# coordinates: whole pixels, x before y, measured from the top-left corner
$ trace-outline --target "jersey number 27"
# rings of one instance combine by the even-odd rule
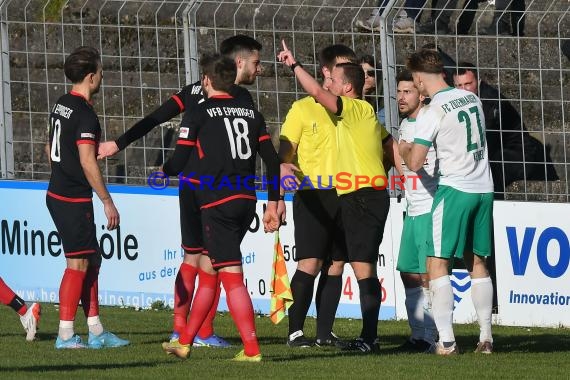
[[[465,122],[466,126],[467,134],[467,150],[468,152],[479,149],[477,142],[472,142],[472,120],[471,116],[465,111],[460,111],[458,114],[458,122]],[[481,143],[481,147],[485,147],[485,137],[481,122],[478,106],[474,106],[469,108],[469,112],[474,115],[476,120],[479,136],[479,140]]]

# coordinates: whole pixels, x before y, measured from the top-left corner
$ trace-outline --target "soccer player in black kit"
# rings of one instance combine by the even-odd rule
[[[190,186],[181,186],[179,193],[180,221],[182,240],[182,244],[185,254],[175,281],[174,296],[174,316],[173,331],[170,339],[173,341],[179,339],[179,334],[185,327],[194,293],[195,280],[198,273],[200,256],[203,250],[203,240],[201,232],[201,227],[200,211],[193,191]],[[125,148],[131,143],[143,137],[156,126],[173,118],[183,112],[188,113],[193,113],[195,108],[204,100],[200,80],[183,88],[150,114],[137,123],[116,140],[102,143],[99,147],[99,159],[113,155]],[[231,95],[253,105],[253,100],[249,92],[237,84],[251,85],[261,72],[260,55],[261,45],[257,40],[245,35],[236,35],[223,40],[220,46],[220,53],[225,56],[234,60],[237,68],[237,74],[234,80],[235,85],[228,90]],[[213,322],[217,309],[220,292],[219,284],[212,308],[195,338],[193,346],[226,347],[230,345],[224,339],[213,333]],[[201,156],[200,150],[196,149],[192,154],[183,172],[184,177],[197,184],[197,179],[191,178],[196,164]]]
[[[98,92],[102,79],[102,67],[99,53],[96,49],[84,46],[76,49],[66,58],[64,66],[65,75],[73,84],[71,91],[58,99],[50,114],[49,150],[52,171],[46,197],[46,203],[62,242],[67,265],[59,289],[60,319],[58,336],[55,345],[55,349],[67,349],[116,347],[128,345],[129,341],[120,338],[104,329],[99,318],[98,277],[102,258],[96,235],[94,220],[92,198],[94,189],[103,204],[109,230],[117,228],[120,221],[119,214],[107,189],[97,163],[96,156],[101,130],[98,118],[91,104],[92,96]],[[81,337],[74,333],[74,320],[80,300],[87,320],[89,334],[87,345],[83,343]]]
[[[196,194],[201,210],[204,241],[208,256],[203,255],[200,266],[199,285],[191,310],[189,320],[178,341],[162,343],[164,351],[182,358],[188,357],[193,339],[210,309],[215,297],[218,275],[226,291],[228,307],[241,336],[245,348],[233,359],[239,361],[260,362],[261,356],[255,330],[254,313],[250,296],[243,281],[240,245],[255,214],[256,195],[254,182],[256,158],[258,152],[267,166],[268,177],[276,181],[270,181],[267,207],[263,219],[265,232],[277,231],[280,223],[277,208],[279,198],[279,161],[269,135],[262,115],[249,104],[229,95],[236,73],[234,62],[220,55],[204,56],[200,62],[202,73],[202,87],[208,98],[195,112],[185,114],[181,125],[179,137],[174,154],[164,165],[164,172],[169,175],[177,175],[182,171],[199,139],[203,156],[195,170],[199,174],[200,184],[196,189]],[[181,186],[193,186],[188,183]]]

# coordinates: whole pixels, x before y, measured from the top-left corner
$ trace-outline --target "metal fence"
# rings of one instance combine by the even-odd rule
[[[212,1],[104,0],[0,0],[1,59],[0,116],[0,158],[2,178],[45,179],[50,175],[43,147],[46,141],[47,116],[51,106],[59,96],[70,88],[63,75],[63,58],[75,47],[81,44],[93,45],[101,50],[104,69],[104,82],[95,106],[103,127],[105,140],[116,138],[185,84],[197,79],[197,61],[201,53],[214,50],[224,38],[239,33],[251,35],[263,43],[262,62],[264,71],[250,90],[260,110],[266,118],[274,143],[278,144],[279,128],[292,102],[304,94],[290,72],[275,60],[282,39],[286,40],[307,69],[318,75],[317,56],[319,49],[331,43],[342,43],[352,47],[359,54],[372,54],[382,67],[381,95],[376,103],[387,110],[387,126],[395,128],[399,123],[395,98],[395,76],[410,52],[428,43],[434,43],[456,60],[470,60],[478,66],[480,76],[499,89],[517,108],[528,130],[549,146],[560,182],[520,181],[509,187],[510,197],[566,201],[568,196],[566,127],[569,113],[569,62],[561,53],[561,45],[568,36],[569,7],[565,0],[527,0],[526,37],[501,36],[496,38],[481,35],[480,30],[493,17],[493,7],[483,3],[476,12],[475,21],[468,36],[455,34],[462,8],[453,13],[450,34],[393,34],[392,23],[404,4],[401,0],[388,1],[378,30],[370,31],[357,28],[356,21],[367,18],[378,4],[372,0],[236,0]],[[163,125],[104,164],[104,172],[109,182],[140,183],[157,167],[172,148],[177,119]],[[416,21],[426,21],[430,16],[431,8],[425,8]]]

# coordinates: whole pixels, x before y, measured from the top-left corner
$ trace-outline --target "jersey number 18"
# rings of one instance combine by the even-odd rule
[[[229,140],[232,157],[234,160],[238,157],[245,160],[250,158],[252,154],[248,133],[248,122],[242,118],[236,118],[231,121],[227,118],[224,118],[224,121]]]

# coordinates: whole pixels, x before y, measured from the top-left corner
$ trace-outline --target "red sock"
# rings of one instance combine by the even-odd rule
[[[175,299],[174,306],[174,321],[173,332],[181,333],[185,328],[187,321],[190,307],[193,297],[196,277],[199,269],[187,263],[182,263],[181,265],[175,281],[174,298]]]
[[[244,345],[244,351],[247,356],[254,356],[260,353],[259,346],[256,335],[256,330],[254,320],[254,312],[250,296],[243,282],[243,273],[238,273],[220,272],[219,276],[226,292],[226,299],[230,313],[237,327]]]
[[[60,285],[59,294],[60,309],[59,313],[61,321],[74,321],[80,299],[86,272],[66,268]]]
[[[18,314],[23,315],[27,312],[27,306],[23,300],[13,292],[13,290],[7,286],[0,276],[0,303],[4,304],[13,308]]]
[[[197,335],[201,338],[205,339],[213,335],[214,331],[213,326],[213,322],[217,312],[221,290],[221,283],[219,277],[218,278],[216,292],[213,304]]]
[[[83,310],[86,317],[99,316],[98,288],[98,279],[99,271],[100,267],[93,267],[89,266],[86,273],[83,283],[82,291],[81,296],[81,301]]]
[[[179,339],[180,344],[191,344],[195,337],[199,328],[202,324],[208,313],[215,297],[217,282],[217,275],[212,275],[205,272],[200,269],[198,273],[199,283],[190,313],[190,317]]]

